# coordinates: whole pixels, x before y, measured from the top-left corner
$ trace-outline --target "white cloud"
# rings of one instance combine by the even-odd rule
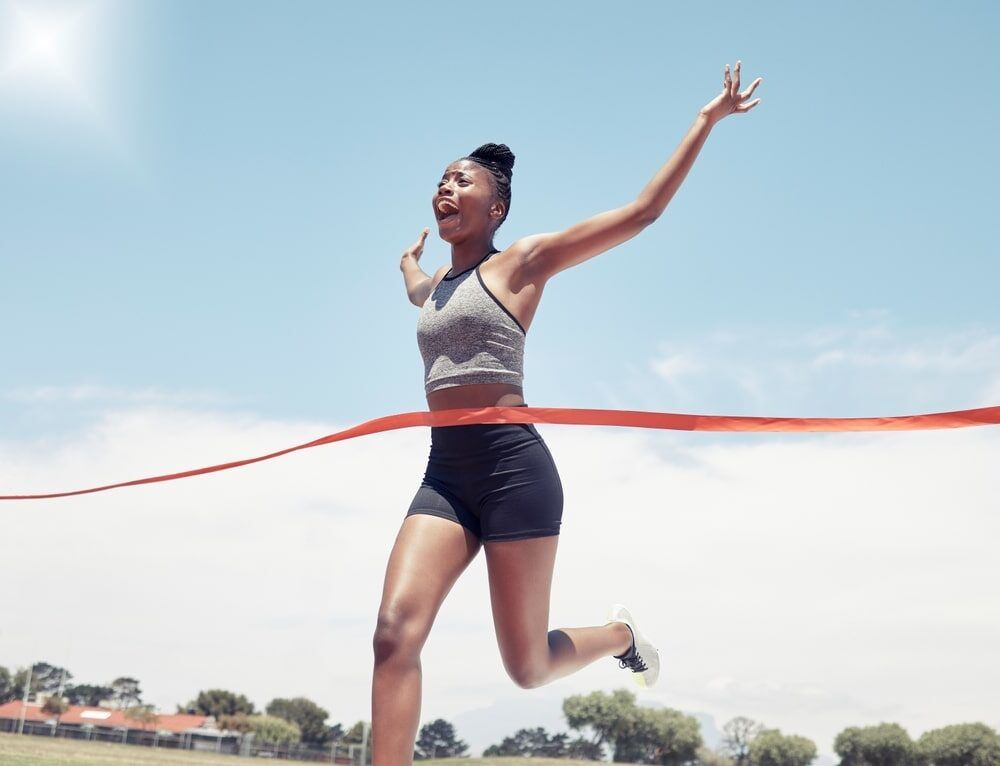
[[[869,308],[865,309],[854,309],[849,311],[848,316],[853,319],[874,320],[888,318],[890,313],[888,309],[884,308]]]
[[[650,367],[654,372],[668,382],[672,382],[684,375],[699,371],[702,367],[693,357],[683,354],[669,354],[651,360]]]
[[[872,367],[878,366],[911,371],[930,371],[952,373],[970,373],[1000,369],[1000,336],[967,332],[951,334],[942,338],[921,339],[908,345],[877,348],[878,343],[867,343],[872,339],[893,341],[887,332],[874,335],[862,331],[855,340],[855,348],[842,348],[824,351],[813,360],[814,366],[823,366],[833,363]]]
[[[993,550],[1000,528],[996,463],[1000,432],[994,428],[922,433],[734,436],[541,425],[564,482],[566,505],[552,594],[551,627],[599,624],[612,601],[626,602],[663,652],[663,683],[640,698],[686,710],[711,712],[720,723],[739,713],[814,739],[826,754],[841,728],[892,718],[916,734],[929,727],[968,720],[989,720],[1000,672],[994,659],[1000,636],[1000,567]],[[368,715],[372,635],[387,555],[427,460],[429,431],[406,429],[311,449],[225,472],[69,498],[1,503],[6,568],[23,585],[6,591],[0,655],[8,667],[42,659],[68,666],[79,682],[99,682],[124,673],[140,678],[148,699],[169,710],[212,685],[235,689],[262,706],[274,696],[306,694],[326,706],[334,720],[350,723]],[[114,412],[62,444],[0,443],[0,486],[3,494],[76,489],[250,457],[304,442],[353,424],[269,421],[242,415],[147,407]],[[424,653],[424,718],[452,717],[533,691],[516,690],[503,672],[494,636],[483,556],[478,557],[445,601]],[[611,659],[536,691],[547,698],[630,685]],[[500,735],[514,733],[514,720],[495,722]]]
[[[675,339],[650,358],[647,369],[622,382],[620,368],[618,388],[634,392],[654,410],[667,397],[673,410],[776,415],[859,416],[974,408],[998,403],[994,381],[1000,380],[1000,332],[986,327],[916,331],[894,326],[887,310],[852,311],[842,324],[790,330],[759,327],[721,328],[681,341]],[[817,402],[827,409],[818,412]]]
[[[140,388],[86,383],[66,386],[43,385],[32,387],[24,387],[0,391],[0,399],[27,404],[42,403],[97,401],[120,403],[219,404],[224,402],[229,398],[210,391],[180,391],[160,388],[152,386]]]
[[[1000,405],[1000,375],[983,385],[983,394],[978,398],[988,406]]]

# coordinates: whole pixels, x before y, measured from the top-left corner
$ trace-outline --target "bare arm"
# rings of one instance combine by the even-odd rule
[[[713,126],[711,119],[700,111],[686,134],[671,156],[642,191],[633,204],[637,207],[640,221],[645,225],[649,225],[661,215],[692,167]]]
[[[747,111],[761,101],[743,104],[763,78],[758,78],[744,93],[738,93],[740,61],[736,63],[735,81],[730,78],[728,63],[726,67],[722,93],[700,110],[693,123],[675,151],[635,200],[621,207],[601,213],[559,232],[532,235],[519,241],[526,251],[525,265],[534,277],[543,281],[562,270],[579,264],[632,238],[661,215],[688,173],[714,125],[727,114]]]
[[[421,269],[418,264],[429,229],[425,228],[415,243],[403,253],[400,264],[400,268],[403,273],[406,291],[409,299],[414,305],[422,306],[431,291],[432,278]]]
[[[745,112],[760,102],[759,98],[751,103],[743,104],[762,80],[758,77],[743,94],[739,93],[741,61],[737,60],[735,68],[735,80],[730,77],[728,63],[725,67],[722,93],[700,110],[694,122],[671,157],[642,191],[636,201],[640,211],[642,219],[650,223],[660,216],[688,173],[713,126],[725,116],[734,112]]]

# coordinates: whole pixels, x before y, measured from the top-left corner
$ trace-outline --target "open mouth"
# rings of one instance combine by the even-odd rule
[[[437,216],[439,223],[451,220],[457,218],[458,214],[458,209],[453,203],[446,201],[439,202],[436,208]]]

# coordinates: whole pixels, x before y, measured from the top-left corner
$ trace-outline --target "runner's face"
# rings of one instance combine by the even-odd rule
[[[442,239],[452,240],[455,234],[460,232],[466,235],[487,232],[493,228],[502,211],[502,205],[496,200],[493,182],[488,170],[470,160],[460,160],[450,164],[443,173],[432,200],[435,215]]]

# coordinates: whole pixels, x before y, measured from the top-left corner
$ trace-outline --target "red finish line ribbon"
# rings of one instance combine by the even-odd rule
[[[260,456],[172,474],[151,477],[75,491],[27,495],[2,495],[0,500],[40,499],[92,493],[120,487],[178,479],[232,468],[274,458],[295,451],[380,432],[417,426],[442,426],[484,423],[533,423],[635,427],[689,431],[804,432],[887,431],[946,429],[1000,424],[1000,406],[930,414],[867,418],[795,418],[698,415],[622,410],[501,406],[413,412],[384,416],[303,444]]]

